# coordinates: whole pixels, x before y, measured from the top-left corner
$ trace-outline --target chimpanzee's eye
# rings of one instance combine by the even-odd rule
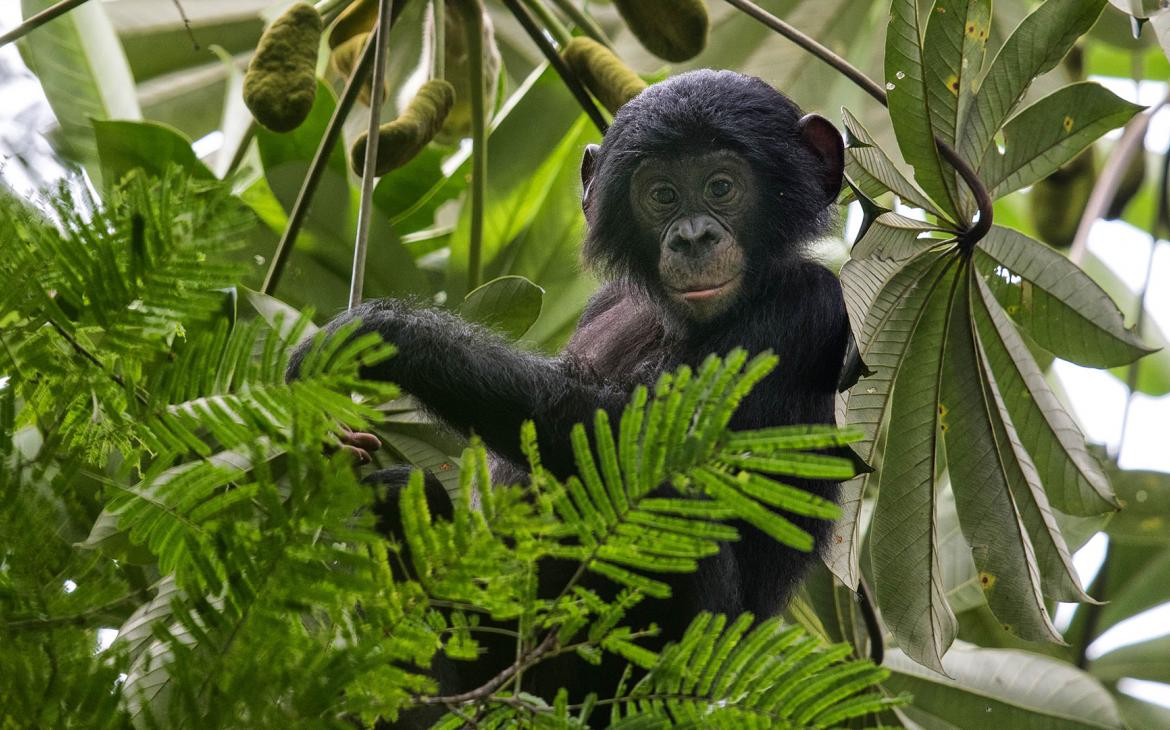
[[[731,192],[732,186],[732,182],[724,178],[720,178],[713,181],[709,184],[709,192],[713,197],[720,198],[727,196]]]
[[[652,191],[651,196],[654,201],[662,205],[668,205],[674,203],[677,199],[677,194],[675,190],[669,187],[662,186],[657,188]]]

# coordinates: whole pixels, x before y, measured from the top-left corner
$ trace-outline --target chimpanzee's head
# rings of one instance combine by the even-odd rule
[[[686,319],[707,322],[759,288],[757,280],[774,262],[801,256],[806,243],[825,233],[830,221],[830,208],[842,184],[844,145],[832,123],[815,114],[803,115],[794,103],[760,79],[728,71],[699,70],[652,85],[620,109],[600,146],[589,145],[582,164],[583,204],[589,228],[585,249],[585,261],[608,273],[636,280]]]

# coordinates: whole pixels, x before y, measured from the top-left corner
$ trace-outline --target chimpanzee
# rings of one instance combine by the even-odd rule
[[[780,357],[778,367],[741,403],[730,424],[735,429],[834,422],[834,400],[850,334],[841,288],[833,273],[809,257],[808,244],[826,233],[843,174],[843,140],[830,122],[797,106],[762,80],[732,72],[704,70],[682,74],[649,87],[619,110],[601,145],[589,145],[582,164],[583,206],[588,226],[583,260],[608,280],[589,302],[567,347],[555,358],[518,350],[491,333],[446,312],[388,299],[368,302],[333,320],[327,331],[357,318],[361,332],[377,332],[398,347],[398,355],[365,371],[365,377],[398,383],[450,427],[480,436],[494,456],[493,476],[506,484],[524,478],[518,431],[525,418],[535,422],[543,464],[562,478],[575,471],[569,436],[573,424],[590,422],[599,407],[617,417],[637,384],[653,385],[660,373],[741,347],[752,353],[770,350]],[[786,548],[752,527],[740,524],[741,540],[702,562],[697,573],[672,579],[672,602],[644,601],[629,619],[634,626],[658,623],[664,640],[678,637],[699,610],[770,617],[782,608],[817,555]],[[566,661],[525,676],[525,690],[551,698],[558,686],[568,685],[577,697],[590,690],[612,689],[621,668],[594,668]],[[511,661],[511,644],[452,681],[450,667],[436,673],[447,692],[473,688]],[[789,516],[822,544],[830,529],[828,521]],[[427,493],[439,514],[451,514],[446,495],[433,480]],[[836,500],[836,483],[796,480],[801,487]],[[556,592],[559,570],[542,565],[541,583]],[[289,374],[294,376],[307,345],[295,353]]]

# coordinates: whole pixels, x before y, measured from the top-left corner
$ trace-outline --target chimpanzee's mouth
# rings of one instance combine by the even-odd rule
[[[687,301],[692,302],[699,302],[719,296],[735,286],[739,278],[738,274],[723,282],[714,285],[704,284],[697,285],[684,289],[677,289],[678,296]]]

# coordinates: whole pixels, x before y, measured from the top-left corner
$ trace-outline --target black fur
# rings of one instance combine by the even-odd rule
[[[660,373],[744,346],[751,354],[770,349],[779,356],[779,365],[742,403],[731,422],[734,429],[833,422],[834,399],[850,332],[837,277],[805,255],[806,244],[827,232],[832,199],[823,180],[840,179],[839,159],[821,154],[800,136],[800,109],[762,81],[730,72],[698,71],[654,85],[623,107],[591,161],[592,178],[584,199],[589,230],[584,259],[610,278],[591,300],[566,350],[552,358],[517,350],[493,334],[447,313],[389,300],[368,302],[329,324],[328,330],[358,318],[363,331],[377,331],[400,348],[396,357],[365,372],[367,377],[397,382],[452,428],[478,434],[496,457],[493,475],[508,482],[523,476],[518,431],[523,419],[535,420],[543,462],[561,477],[575,470],[568,436],[573,423],[591,423],[595,408],[618,415],[636,384],[652,384]],[[632,224],[629,177],[644,157],[730,149],[749,161],[764,201],[751,216],[750,230],[735,232],[749,264],[739,297],[725,311],[706,321],[688,320],[664,303],[654,265],[657,241]],[[658,623],[666,640],[676,638],[699,610],[770,617],[783,607],[816,556],[786,548],[745,524],[742,539],[702,563],[696,574],[673,579],[671,604],[647,600],[628,618],[636,626]],[[566,657],[525,676],[525,690],[551,697],[559,685],[570,686],[577,700],[587,691],[610,692],[621,672],[619,662],[596,668]],[[490,656],[473,667],[460,665],[453,687],[448,667],[442,670],[445,693],[476,687],[512,659],[513,646],[488,646]],[[558,565],[541,565],[541,584],[555,593],[569,575]],[[831,526],[823,520],[790,517],[823,544]],[[801,487],[833,500],[838,494],[834,482],[797,481]],[[289,370],[295,376],[303,348]]]

